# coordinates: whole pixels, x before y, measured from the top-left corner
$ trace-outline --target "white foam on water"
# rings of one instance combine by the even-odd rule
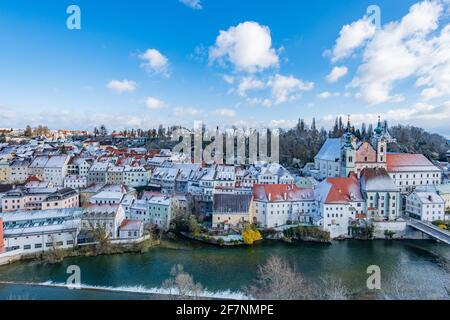
[[[146,294],[165,295],[167,296],[172,295],[176,296],[178,292],[176,289],[158,288],[149,288],[142,286],[122,286],[116,287],[81,284],[75,289],[86,290],[113,292],[131,293],[140,294]],[[214,291],[204,290],[196,297],[205,298],[235,300],[248,300],[251,299],[241,292],[235,292],[230,290],[222,291]],[[38,286],[45,287],[64,288],[69,289],[68,285],[64,283],[57,283],[50,281],[40,283],[24,282],[0,282],[0,284],[21,285]]]

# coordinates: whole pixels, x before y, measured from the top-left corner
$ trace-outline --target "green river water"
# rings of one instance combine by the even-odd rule
[[[382,289],[385,294],[392,295],[400,290],[403,298],[423,298],[430,299],[448,297],[446,290],[450,290],[450,246],[427,241],[343,241],[331,245],[307,243],[286,244],[279,242],[263,242],[251,247],[227,248],[223,249],[198,243],[186,242],[170,242],[162,247],[155,248],[144,254],[129,254],[109,256],[70,258],[59,264],[52,265],[35,262],[21,262],[0,268],[0,299],[157,299],[163,281],[169,277],[171,266],[181,263],[187,272],[193,275],[195,280],[203,285],[206,297],[229,298],[242,298],[241,289],[256,277],[258,265],[262,264],[272,255],[278,255],[285,258],[308,279],[315,281],[320,277],[327,276],[340,279],[358,298],[374,298],[378,293],[367,289],[366,282],[368,276],[366,272],[368,266],[377,264],[381,269]],[[82,290],[72,290],[57,286],[65,283],[68,276],[65,271],[69,265],[78,265],[81,270]]]

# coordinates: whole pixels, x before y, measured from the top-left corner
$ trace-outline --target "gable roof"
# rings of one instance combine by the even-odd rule
[[[420,154],[415,154],[393,153],[387,153],[387,168],[389,172],[395,172],[418,171],[441,171],[437,167],[432,164],[424,155]]]
[[[340,159],[341,141],[341,139],[337,138],[328,138],[320,150],[316,157],[316,158],[320,160],[335,161]]]
[[[321,183],[325,185],[321,189],[324,191],[322,195],[321,199],[324,203],[331,204],[346,204],[350,202],[359,202],[363,201],[363,199],[357,177],[353,175],[347,178],[329,178]]]
[[[271,202],[273,203],[278,202],[282,202],[308,200],[314,200],[314,191],[310,188],[300,188],[295,185],[269,184],[271,185],[254,185],[253,190],[253,196],[256,201]]]
[[[246,195],[224,194],[215,194],[213,203],[215,204],[213,208],[215,213],[245,213],[249,212],[250,205],[251,203],[252,195]]]
[[[393,180],[389,175],[385,168],[364,168],[361,173],[360,181],[362,190],[367,191],[399,191]]]

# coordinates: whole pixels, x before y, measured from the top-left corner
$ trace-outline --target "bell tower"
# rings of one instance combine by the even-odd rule
[[[354,144],[352,131],[350,123],[350,117],[349,115],[346,131],[342,139],[341,154],[341,176],[348,177],[351,172],[357,173],[356,166],[356,152]]]
[[[389,134],[387,133],[387,129],[386,125],[383,125],[381,121],[381,117],[378,117],[378,122],[377,126],[374,131],[373,141],[373,145],[377,153],[377,162],[379,166],[379,167],[386,168],[387,149],[387,145],[389,141]]]

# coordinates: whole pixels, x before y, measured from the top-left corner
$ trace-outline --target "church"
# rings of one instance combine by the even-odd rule
[[[325,143],[315,158],[315,177],[321,180],[328,178],[339,177],[348,177],[351,173],[355,173],[359,178],[364,168],[376,168],[385,169],[394,181],[396,185],[402,192],[407,193],[414,190],[419,186],[435,186],[441,184],[442,176],[441,171],[424,156],[420,154],[389,153],[387,149],[389,143],[395,143],[396,141],[389,133],[386,123],[383,124],[380,118],[370,141],[360,141],[354,136],[349,118],[346,131],[341,138],[335,139],[329,138]]]
[[[360,141],[353,135],[349,118],[346,131],[342,137],[335,139],[329,138],[325,143],[315,158],[315,167],[318,179],[323,179],[331,177],[348,177],[350,173],[354,172],[359,176],[364,168],[382,168],[387,169],[387,157],[388,159],[387,147],[389,143],[396,142],[389,133],[386,124],[382,124],[380,117],[378,123],[374,131],[371,141]]]

